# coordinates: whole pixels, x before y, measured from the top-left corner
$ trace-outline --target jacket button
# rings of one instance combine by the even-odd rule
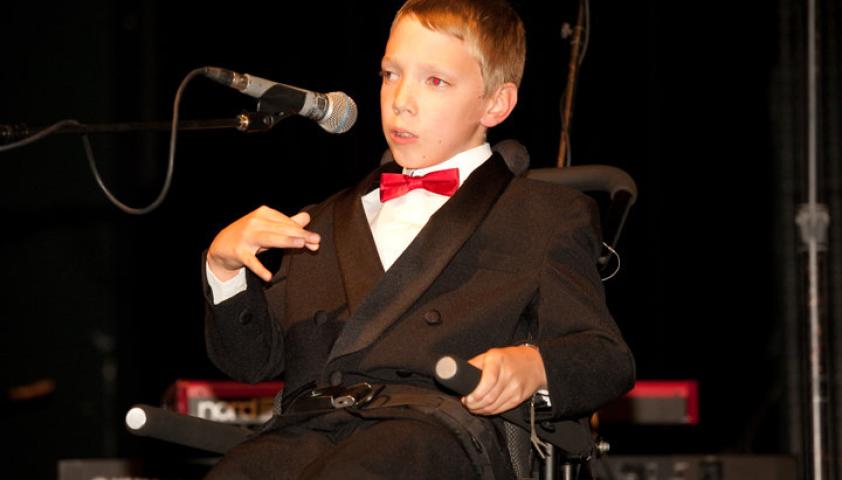
[[[241,325],[245,325],[249,324],[252,320],[252,313],[247,310],[243,310],[239,315],[238,319],[238,323]]]
[[[314,317],[314,321],[317,326],[320,326],[324,324],[328,319],[328,317],[327,312],[323,311],[324,310],[320,310],[315,313]]]
[[[424,313],[423,317],[425,321],[428,325],[437,325],[442,323],[441,315],[438,310],[430,310]]]
[[[333,371],[330,375],[329,381],[332,386],[338,386],[342,384],[343,380],[343,376],[342,372],[338,371]]]

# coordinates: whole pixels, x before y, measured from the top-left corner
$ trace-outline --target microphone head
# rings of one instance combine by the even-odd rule
[[[328,99],[329,107],[328,111],[324,117],[317,123],[325,130],[331,133],[344,133],[350,129],[354,124],[357,118],[357,107],[353,99],[343,92],[331,92],[326,94]]]

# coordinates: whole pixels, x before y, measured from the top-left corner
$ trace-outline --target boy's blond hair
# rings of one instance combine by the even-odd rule
[[[492,93],[501,85],[509,81],[519,87],[522,78],[526,52],[525,30],[521,19],[506,0],[408,0],[396,14],[392,27],[401,19],[407,16],[412,16],[428,29],[439,32],[446,33],[462,40],[471,53],[479,62],[485,86],[485,95]]]

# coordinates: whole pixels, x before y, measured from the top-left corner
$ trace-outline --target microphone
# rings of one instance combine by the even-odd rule
[[[270,113],[296,114],[314,120],[325,130],[331,133],[344,133],[354,125],[357,117],[357,107],[353,99],[343,92],[318,93],[276,82],[248,74],[243,74],[217,67],[204,67],[201,72],[210,79],[258,99],[258,111]]]

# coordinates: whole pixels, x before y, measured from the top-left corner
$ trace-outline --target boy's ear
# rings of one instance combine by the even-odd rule
[[[515,84],[509,82],[500,86],[489,96],[487,109],[481,120],[481,124],[487,128],[491,128],[496,126],[503,122],[510,114],[514,108],[517,102],[517,93],[518,89]]]

